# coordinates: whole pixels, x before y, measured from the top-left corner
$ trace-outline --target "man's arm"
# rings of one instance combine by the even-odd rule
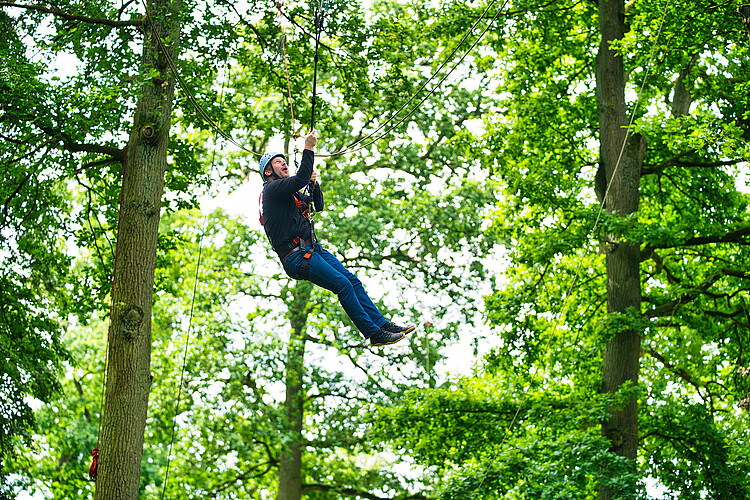
[[[314,148],[317,143],[317,136],[315,131],[311,131],[305,138],[305,148],[303,152],[302,159],[299,169],[296,174],[290,177],[282,179],[278,179],[267,184],[264,190],[265,195],[270,198],[279,199],[289,196],[303,188],[309,183],[313,174],[314,156]]]
[[[324,206],[322,191],[317,181],[317,172],[313,171],[311,172],[310,187],[310,192],[315,209],[315,211],[322,211]],[[314,149],[317,143],[317,134],[314,129],[305,137],[305,149],[313,152],[313,160],[314,158]]]
[[[314,164],[314,149],[317,143],[317,134],[313,129],[305,138],[305,148],[303,151],[302,161],[299,169],[295,176],[301,184],[297,189],[300,189],[306,185],[312,180],[315,181],[313,168]]]

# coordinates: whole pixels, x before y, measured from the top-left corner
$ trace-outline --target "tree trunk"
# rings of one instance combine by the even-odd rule
[[[610,42],[622,38],[625,32],[624,5],[623,0],[599,0],[599,18],[601,38],[597,64],[597,104],[600,127],[600,177],[604,182],[597,191],[604,201],[604,209],[611,214],[624,217],[638,210],[640,173],[645,149],[640,136],[631,136],[623,151],[628,122],[627,109],[625,103],[625,76],[622,58],[609,49]],[[607,292],[608,313],[639,313],[641,298],[639,271],[639,245],[618,240],[617,235],[610,235],[606,246]],[[616,333],[606,346],[603,359],[602,392],[615,392],[625,382],[638,383],[640,349],[640,335],[636,329],[625,329]],[[624,408],[611,410],[609,419],[602,424],[602,435],[611,441],[611,451],[635,462],[638,444],[638,403],[634,397]],[[635,488],[633,480],[618,488],[609,487],[605,478],[600,485],[599,496],[601,500],[613,499]],[[603,470],[606,479],[608,470]]]
[[[750,4],[743,4],[738,7],[738,13],[739,13],[744,26],[749,36],[750,36]]]
[[[291,333],[287,351],[286,371],[285,382],[286,387],[285,412],[287,419],[287,428],[282,444],[279,468],[279,485],[278,500],[300,500],[302,493],[302,454],[304,445],[302,432],[304,417],[304,400],[305,396],[304,379],[305,331],[309,296],[311,291],[311,284],[306,281],[298,281],[293,291],[293,300],[289,307]]]
[[[167,42],[170,59],[176,60],[178,49],[180,0],[157,0],[149,3],[149,11],[154,16],[145,18],[143,24],[144,43],[141,74],[148,74],[154,68],[160,75],[143,86],[126,152],[118,234],[109,331],[109,366],[107,376],[101,445],[95,496],[96,500],[138,499],[142,453],[150,387],[152,379],[150,372],[151,342],[151,317],[160,207],[167,161],[167,151],[175,81],[154,31]]]

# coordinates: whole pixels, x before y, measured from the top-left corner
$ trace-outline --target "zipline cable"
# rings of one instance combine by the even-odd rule
[[[157,32],[152,22],[149,21],[152,35],[156,38],[168,65],[180,87],[187,96],[189,100],[201,118],[219,135],[223,138],[241,149],[258,157],[262,156],[262,154],[249,149],[237,141],[230,135],[222,129],[218,125],[198,102],[182,77],[175,63],[170,55],[164,42]],[[142,0],[146,13],[146,18],[151,20],[151,14],[145,0]]]
[[[654,59],[657,44],[663,28],[670,0],[666,0],[660,24],[654,40],[644,75],[631,115],[621,150],[614,169],[612,177],[600,204],[597,218],[587,239],[589,241],[593,239],[601,214],[604,208],[606,197],[616,173],[619,168],[630,130],[634,122],[634,118],[648,77],[650,68]],[[504,444],[514,425],[528,396],[530,386],[527,386],[524,390],[518,407],[510,423],[506,429],[498,449],[485,471],[479,484],[472,495],[471,500],[475,499],[486,479],[490,470],[503,448]],[[572,293],[574,288],[581,276],[581,271],[579,267],[574,267],[575,273],[569,289],[562,297],[560,303],[564,305]],[[563,323],[559,316],[555,324],[555,330]],[[546,354],[550,343],[545,343],[542,354]],[[537,375],[539,370],[537,368],[532,378]],[[561,307],[559,313],[563,312]]]
[[[333,157],[355,152],[365,148],[384,137],[409,117],[433,94],[461,63],[481,40],[486,32],[502,11],[509,0],[504,0],[503,5],[493,17],[476,40],[453,67],[423,99],[395,124],[366,144],[360,145],[381,130],[412,102],[439,73],[463,45],[467,39],[497,0],[491,0],[484,11],[464,35],[459,43],[437,69],[403,105],[375,130],[350,145],[344,150],[329,154],[317,154],[318,157]],[[223,138],[243,150],[259,157],[263,155],[247,148],[238,142],[218,126],[196,99],[180,74],[163,41],[156,32],[152,24],[151,31],[156,38],[168,64],[174,75],[177,82],[201,118]],[[316,67],[322,29],[316,29]],[[311,130],[314,125],[315,87],[317,82],[313,82],[313,107],[311,115]],[[320,19],[316,16],[315,23],[322,26],[322,13]],[[291,107],[291,87],[288,79],[289,94]],[[151,15],[144,0],[147,17]],[[320,11],[324,10],[322,0],[320,0]],[[280,3],[277,2],[277,7],[280,12]]]
[[[444,68],[462,46],[481,20],[485,19],[487,13],[497,0],[490,0],[487,6],[471,27],[464,35],[461,40],[436,70],[404,104],[377,128],[362,138],[356,141],[343,150],[329,154],[316,154],[320,157],[333,157],[355,152],[368,147],[388,134],[408,118],[434,93],[473,50],[493,23],[504,9],[509,0],[505,0],[501,6],[490,20],[487,25],[467,51],[463,55],[429,92],[400,120],[366,144],[361,144],[381,130],[409,105]]]

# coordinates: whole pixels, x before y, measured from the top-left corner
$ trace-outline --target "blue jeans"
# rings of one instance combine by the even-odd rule
[[[310,258],[308,280],[336,294],[340,303],[358,330],[363,334],[366,339],[370,337],[387,322],[367,294],[360,280],[348,270],[343,265],[336,257],[316,243],[314,252]],[[305,279],[299,275],[299,270],[304,258],[304,252],[298,250],[284,260],[283,266],[287,274],[294,279]]]

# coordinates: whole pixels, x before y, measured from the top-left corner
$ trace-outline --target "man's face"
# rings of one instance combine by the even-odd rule
[[[274,173],[280,178],[286,178],[290,176],[290,173],[288,167],[284,158],[279,156],[272,159],[270,163]]]

